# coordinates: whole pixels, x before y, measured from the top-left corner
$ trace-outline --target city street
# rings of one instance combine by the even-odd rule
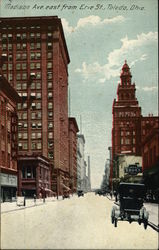
[[[63,199],[57,200],[53,199],[45,202],[44,204],[41,202],[36,205],[32,204],[32,206],[7,212],[1,214],[1,249],[158,249],[158,233],[149,226],[146,231],[143,226],[144,225],[139,226],[138,223],[119,222],[116,229],[111,222],[110,217],[113,201],[105,197],[96,195],[93,193],[89,193],[82,197],[78,197],[75,195],[69,199],[61,200]],[[13,203],[9,206],[16,206]]]

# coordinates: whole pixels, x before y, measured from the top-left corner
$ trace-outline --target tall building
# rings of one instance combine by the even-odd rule
[[[85,168],[85,151],[84,153],[85,149],[85,139],[83,134],[77,134],[77,189],[82,189],[84,188],[84,184]]]
[[[19,172],[19,180],[21,184],[19,192],[21,193],[24,190],[32,193],[36,191],[37,195],[43,190],[47,190],[51,189],[59,195],[64,192],[63,181],[65,178],[69,178],[69,155],[68,132],[68,106],[67,102],[68,88],[68,65],[70,61],[61,21],[56,15],[52,17],[27,17],[5,18],[0,18],[0,39],[2,52],[7,55],[7,62],[3,64],[3,73],[22,98],[22,102],[18,104],[18,146],[19,156],[18,160]],[[32,157],[34,158],[34,164],[31,163]],[[51,173],[51,179],[49,176]]]
[[[4,56],[0,56],[0,184],[1,192],[0,196],[2,201],[6,201],[11,200],[16,197],[17,187],[17,125],[18,125],[16,105],[20,98],[17,93],[14,89],[4,77],[1,69],[3,63],[2,61]]]
[[[119,176],[124,174],[124,168],[118,169],[124,164],[121,164],[121,159],[127,166],[128,162],[132,165],[138,158],[140,164],[143,164],[143,171],[147,177],[147,169],[152,163],[152,159],[157,159],[157,149],[158,151],[157,142],[157,132],[154,136],[152,140],[147,143],[146,141],[151,132],[157,130],[154,130],[154,126],[157,126],[158,122],[158,117],[151,115],[143,117],[141,113],[141,108],[138,103],[135,93],[136,90],[134,82],[132,85],[131,80],[132,76],[128,65],[126,61],[122,68],[122,71],[120,77],[121,81],[118,86],[117,91],[117,99],[118,100],[114,99],[112,111],[113,115],[112,141],[112,159],[110,160],[111,164],[110,179],[110,184],[112,187],[113,177],[115,182]],[[130,161],[124,160],[128,158],[132,160]],[[153,165],[157,164],[154,160]],[[141,156],[143,157],[141,162]]]
[[[141,139],[140,141],[141,135],[141,109],[139,106],[136,96],[136,92],[135,83],[132,84],[131,81],[132,76],[128,65],[126,61],[122,68],[122,71],[120,77],[121,80],[118,86],[117,91],[117,99],[118,100],[114,99],[113,106],[113,117],[112,140],[112,154],[113,158],[119,154],[124,153],[128,154],[141,155]]]

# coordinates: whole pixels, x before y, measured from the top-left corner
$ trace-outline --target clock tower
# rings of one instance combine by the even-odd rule
[[[129,154],[139,156],[141,155],[141,107],[139,107],[138,101],[136,97],[136,90],[135,83],[131,84],[132,76],[128,65],[126,60],[123,66],[120,77],[120,82],[117,89],[117,99],[114,99],[112,110],[113,116],[112,140],[112,147],[113,159],[116,159],[117,156],[121,154]]]

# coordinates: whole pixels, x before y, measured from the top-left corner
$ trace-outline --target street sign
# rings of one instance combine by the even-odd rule
[[[142,173],[142,167],[135,164],[133,164],[129,165],[126,169],[125,167],[125,173],[128,173],[130,175],[137,175],[138,173]]]

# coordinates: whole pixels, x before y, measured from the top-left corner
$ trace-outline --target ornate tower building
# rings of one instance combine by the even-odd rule
[[[120,77],[121,80],[118,86],[117,91],[117,99],[118,100],[114,99],[112,111],[113,115],[112,141],[112,156],[114,160],[120,154],[128,154],[141,155],[141,139],[140,141],[141,135],[141,108],[138,103],[135,93],[136,92],[135,83],[131,83],[132,76],[128,65],[126,60],[123,66],[122,71]]]

